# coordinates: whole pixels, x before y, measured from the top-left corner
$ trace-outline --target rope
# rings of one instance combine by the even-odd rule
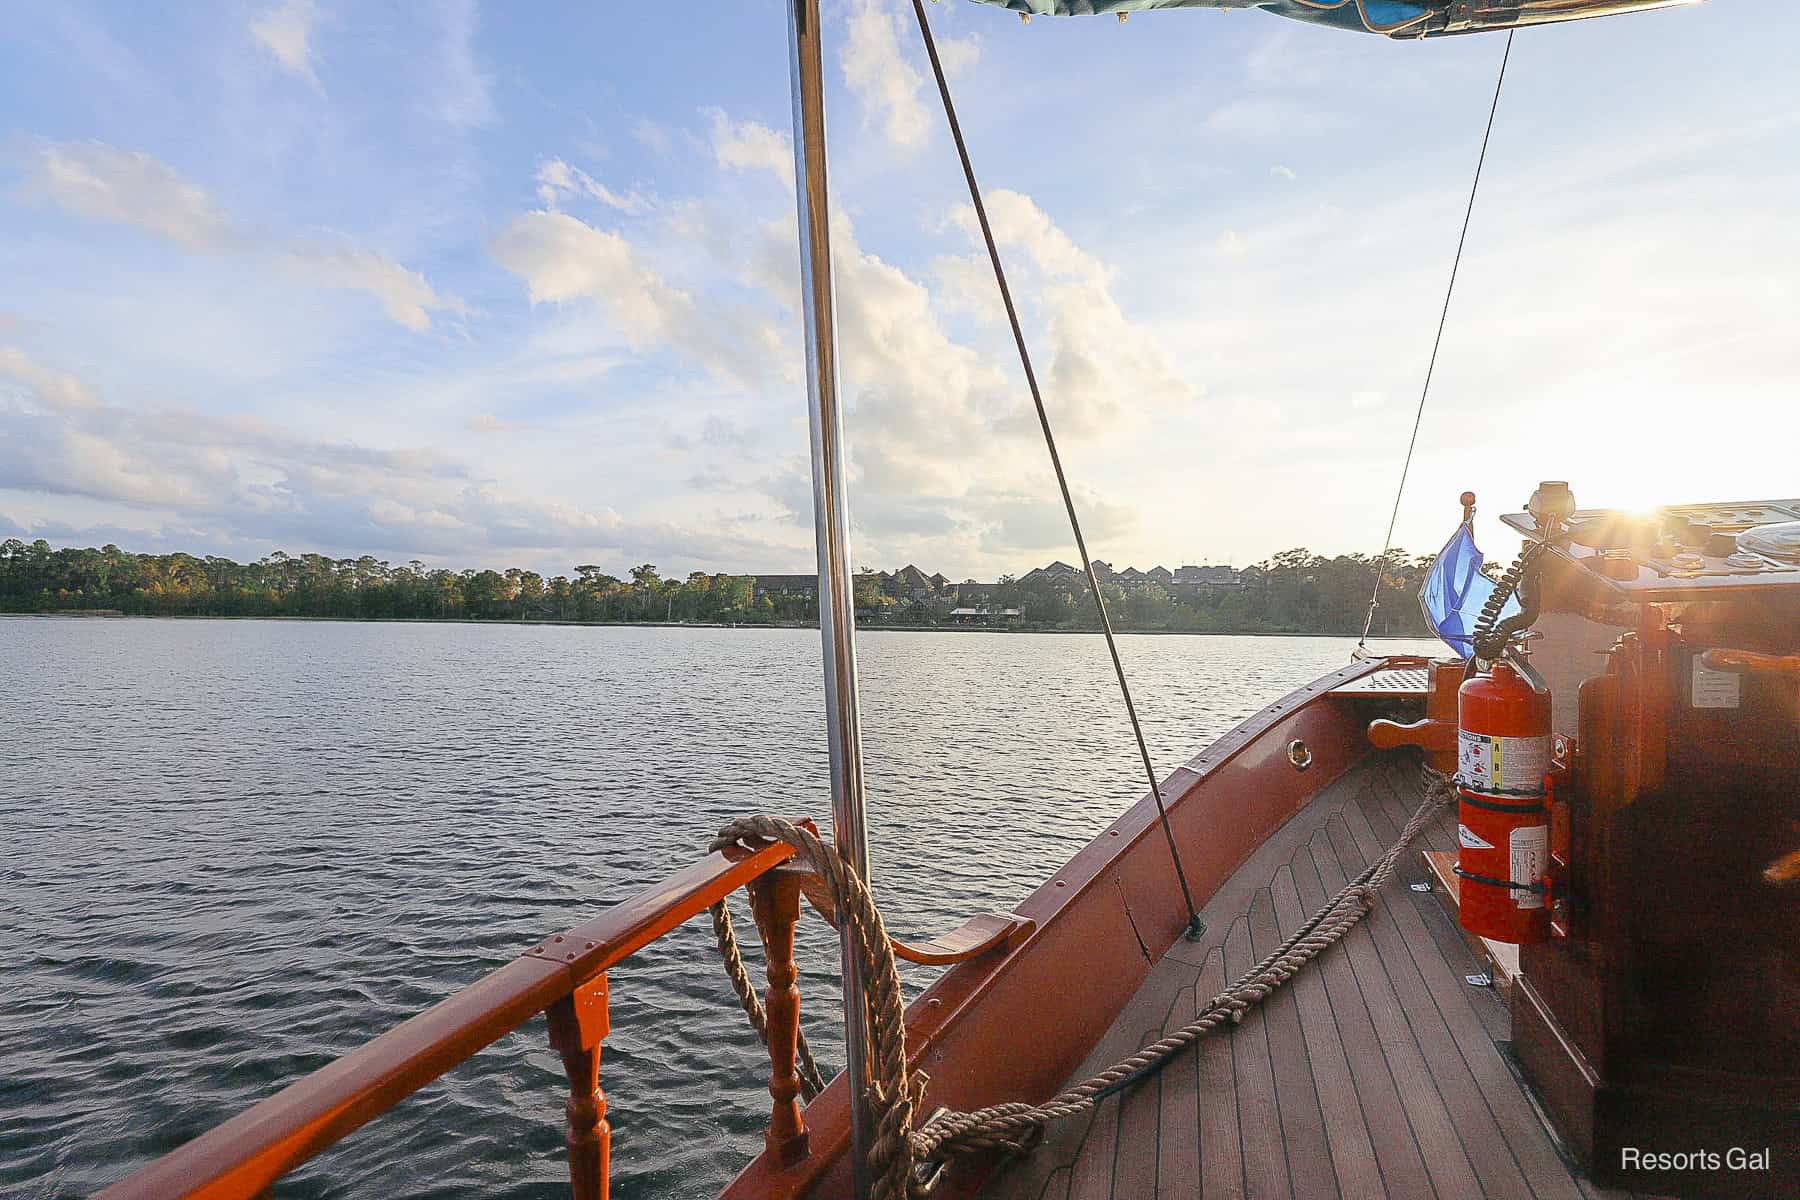
[[[763,815],[737,819],[724,827],[708,848],[716,851],[743,844],[778,841],[794,848],[798,862],[806,864],[821,878],[852,935],[850,940],[863,983],[869,1041],[870,1093],[866,1099],[875,1134],[867,1153],[875,1200],[901,1200],[909,1194],[909,1180],[916,1155],[912,1148],[913,1116],[928,1078],[921,1073],[906,1070],[904,1012],[897,965],[882,918],[865,883],[843,857],[809,830],[784,820]]]
[[[1418,437],[1464,249],[1513,43],[1514,31],[1509,29],[1497,79],[1450,275],[1399,481],[1390,518],[1384,538],[1384,548],[1378,560],[1373,588],[1358,649],[1365,648],[1379,599],[1379,592],[1392,546],[1393,535]]]
[[[1407,822],[1398,840],[1379,858],[1342,889],[1278,948],[1211,1000],[1195,1021],[1040,1105],[1003,1104],[970,1112],[943,1114],[913,1136],[914,1150],[921,1160],[994,1149],[1028,1149],[1048,1123],[1090,1111],[1108,1096],[1159,1069],[1204,1035],[1225,1024],[1239,1024],[1247,1012],[1292,978],[1306,963],[1337,942],[1373,908],[1375,896],[1391,877],[1402,853],[1455,790],[1448,776],[1424,767],[1427,783],[1423,802]]]
[[[940,1113],[921,1129],[912,1124],[929,1079],[906,1065],[904,1014],[897,967],[882,919],[865,884],[835,850],[804,828],[770,817],[745,817],[724,827],[710,849],[775,839],[788,845],[817,872],[850,929],[866,987],[873,1074],[869,1104],[877,1133],[868,1155],[876,1200],[906,1200],[926,1193],[912,1171],[916,1164],[945,1161],[951,1156],[995,1150],[1022,1152],[1034,1146],[1049,1123],[1086,1112],[1156,1071],[1211,1031],[1235,1023],[1293,977],[1304,965],[1344,937],[1373,908],[1376,895],[1392,876],[1402,853],[1456,789],[1448,776],[1426,767],[1424,800],[1406,823],[1398,840],[1262,961],[1211,1000],[1195,1021],[1042,1104],[1006,1103],[967,1112]],[[741,1001],[749,989],[747,978],[739,994]]]
[[[716,941],[733,989],[751,1025],[766,1049],[768,1044],[767,1013],[748,976],[726,902],[721,900],[710,908]],[[796,1064],[802,1100],[810,1101],[824,1089],[824,1082],[803,1032],[797,1033]]]
[[[1159,816],[1189,918],[1189,933],[1197,937],[1202,928],[1170,825],[1158,780],[1135,707],[1103,595],[1091,559],[1020,322],[944,72],[921,0],[913,0],[913,7],[989,257],[1081,561],[1087,579],[1145,773]]]

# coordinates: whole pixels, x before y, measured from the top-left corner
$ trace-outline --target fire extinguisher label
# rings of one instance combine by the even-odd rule
[[[1509,835],[1509,877],[1512,882],[1522,884],[1537,884],[1542,882],[1548,863],[1548,827],[1543,825],[1517,827]],[[1544,907],[1544,896],[1542,892],[1513,889],[1512,893],[1517,909],[1536,909]]]
[[[1472,831],[1466,825],[1458,824],[1458,836],[1459,844],[1462,848],[1474,850],[1490,850],[1495,848],[1492,843],[1488,842]]]
[[[1546,737],[1493,737],[1485,734],[1459,731],[1459,782],[1470,790],[1478,792],[1538,795],[1543,792],[1543,781],[1549,765],[1550,738]]]

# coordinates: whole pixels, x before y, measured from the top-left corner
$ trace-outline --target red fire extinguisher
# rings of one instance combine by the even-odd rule
[[[1459,689],[1458,840],[1459,911],[1462,928],[1495,941],[1519,944],[1541,942],[1550,938],[1551,914],[1548,902],[1549,818],[1545,780],[1550,763],[1551,701],[1503,658],[1489,671],[1466,680]]]

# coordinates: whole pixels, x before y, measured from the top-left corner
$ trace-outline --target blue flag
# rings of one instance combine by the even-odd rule
[[[1446,543],[1428,572],[1420,590],[1420,601],[1426,619],[1433,632],[1464,660],[1473,656],[1473,630],[1481,610],[1495,590],[1496,584],[1480,572],[1485,557],[1473,541],[1471,527],[1464,522]],[[1517,596],[1509,598],[1501,612],[1502,618],[1520,611]]]

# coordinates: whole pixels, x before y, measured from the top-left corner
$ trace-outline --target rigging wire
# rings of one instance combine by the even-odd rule
[[[1357,650],[1364,651],[1378,604],[1380,589],[1391,550],[1394,531],[1416,445],[1466,241],[1513,43],[1514,31],[1509,29],[1453,262],[1436,332],[1384,541],[1384,548],[1377,562],[1374,584]]]
[[[1187,913],[1189,934],[1196,937],[1203,929],[1172,832],[1160,787],[1135,707],[1110,620],[1088,549],[1016,309],[946,79],[921,0],[911,1],[993,270],[1081,560],[1093,596],[1105,641],[1169,849]]]

